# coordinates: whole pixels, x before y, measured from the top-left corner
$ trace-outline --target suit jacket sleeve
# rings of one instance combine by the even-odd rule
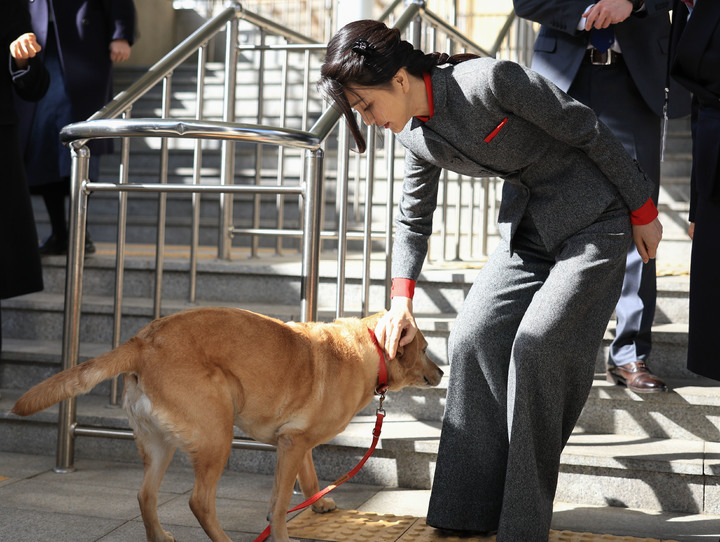
[[[112,0],[106,3],[107,9],[107,15],[109,19],[109,25],[111,29],[111,40],[126,39],[131,45],[133,44],[136,30],[136,13],[133,0]]]
[[[515,11],[518,16],[541,24],[550,28],[572,34],[579,34],[577,26],[583,14],[589,5],[595,2],[592,0],[569,0],[553,1],[549,2],[545,0],[514,0],[513,2]]]
[[[2,44],[7,54],[7,66],[10,78],[17,93],[23,99],[29,101],[36,101],[43,97],[49,85],[49,74],[38,57],[31,59],[28,66],[21,70],[17,68],[8,50],[10,43],[22,35],[33,31],[31,25],[30,16],[25,3],[19,0],[12,0],[4,6],[4,20],[2,24]],[[7,97],[3,96],[3,108],[12,109],[12,101],[8,93]]]
[[[44,65],[40,59],[36,57],[29,61],[27,68],[20,70],[15,67],[12,60],[10,70],[12,79],[15,90],[20,98],[27,101],[38,101],[44,96],[49,87],[50,77]]]
[[[405,152],[405,170],[402,195],[395,220],[396,228],[392,269],[392,277],[416,280],[420,273],[427,252],[428,240],[432,232],[432,217],[437,205],[438,185],[441,168],[418,157],[409,150]]]
[[[577,26],[583,14],[590,5],[594,3],[594,0],[562,0],[549,2],[545,0],[513,0],[515,12],[518,16],[541,24],[546,27],[576,35],[582,32],[577,30]],[[643,17],[660,12],[668,12],[668,0],[645,0],[644,5],[644,10],[633,12],[631,16]]]

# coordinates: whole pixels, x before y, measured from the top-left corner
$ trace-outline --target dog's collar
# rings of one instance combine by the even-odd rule
[[[380,358],[378,374],[377,386],[375,390],[376,395],[384,396],[389,389],[388,380],[388,374],[385,354],[375,334],[373,329],[369,328],[368,329],[372,340],[378,352]]]

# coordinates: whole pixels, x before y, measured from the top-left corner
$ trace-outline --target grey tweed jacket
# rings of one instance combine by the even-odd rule
[[[397,216],[392,276],[417,280],[427,251],[427,240],[432,231],[432,215],[436,206],[440,172],[444,168],[464,175],[478,177],[496,176],[505,179],[499,213],[499,233],[512,246],[512,237],[525,215],[531,220],[548,252],[554,250],[566,239],[594,222],[617,197],[632,211],[641,208],[653,193],[653,184],[607,127],[598,120],[591,109],[573,99],[540,75],[513,62],[480,57],[452,66],[435,68],[432,73],[434,116],[426,122],[412,118],[397,138],[406,149],[404,185]]]

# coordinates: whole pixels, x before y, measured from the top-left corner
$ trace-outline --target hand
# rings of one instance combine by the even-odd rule
[[[649,259],[655,259],[657,248],[662,238],[663,229],[658,217],[654,220],[647,225],[633,225],[632,227],[634,240],[638,251],[644,263],[648,263]]]
[[[20,36],[9,45],[10,53],[16,64],[21,69],[26,67],[28,63],[28,59],[33,58],[36,54],[40,52],[42,48],[37,41],[34,33],[27,33]]]
[[[616,24],[621,22],[628,18],[631,14],[633,9],[632,4],[629,0],[600,0],[583,14],[586,19],[585,30],[589,31],[595,28],[606,28],[612,24]]]
[[[694,239],[695,222],[691,222],[688,228],[688,235],[690,236],[691,240]]]
[[[131,49],[130,45],[128,41],[124,39],[119,39],[111,41],[109,49],[110,49],[110,57],[111,61],[115,63],[120,62],[126,61],[130,57]]]
[[[389,358],[392,359],[397,355],[398,347],[407,345],[411,342],[417,333],[418,329],[412,313],[412,299],[405,297],[393,297],[390,310],[378,321],[375,329],[375,333],[379,343],[383,346]]]

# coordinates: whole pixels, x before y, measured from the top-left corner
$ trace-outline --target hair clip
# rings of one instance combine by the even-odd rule
[[[374,50],[374,46],[366,40],[362,39],[357,39],[351,48],[353,52],[362,56],[369,56]]]

